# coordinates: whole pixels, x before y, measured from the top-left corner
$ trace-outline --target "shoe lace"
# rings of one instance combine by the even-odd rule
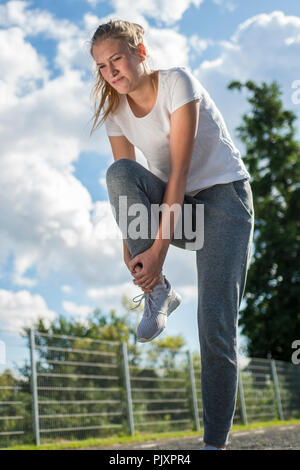
[[[151,308],[149,307],[155,307],[155,302],[153,298],[152,296],[151,298],[151,293],[144,293],[136,296],[132,299],[134,303],[135,302],[139,304],[134,307],[130,308],[130,310],[137,309],[135,308],[139,307],[143,299],[145,299],[145,317],[148,318],[151,316]],[[138,298],[139,297],[141,298],[138,300],[134,300]]]

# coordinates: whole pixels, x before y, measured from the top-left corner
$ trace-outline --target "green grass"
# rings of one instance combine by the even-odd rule
[[[115,436],[107,438],[93,438],[77,441],[62,441],[50,444],[43,444],[39,446],[31,445],[18,445],[0,450],[59,450],[76,449],[94,447],[108,447],[112,445],[152,440],[154,441],[169,438],[173,438],[185,436],[203,436],[203,429],[199,431],[187,431],[150,434],[137,432],[135,436]],[[231,432],[242,431],[273,426],[281,426],[295,424],[300,424],[300,419],[294,419],[294,420],[262,422],[253,423],[248,425],[234,425],[231,430]]]

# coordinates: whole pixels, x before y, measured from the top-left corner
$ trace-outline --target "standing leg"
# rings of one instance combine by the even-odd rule
[[[201,374],[204,428],[204,443],[218,447],[226,445],[234,414],[236,400],[238,363],[237,358],[237,340],[238,312],[244,291],[251,250],[253,233],[254,215],[251,188],[248,181],[239,181],[232,183],[216,185],[200,192],[199,197],[205,206],[204,213],[204,244],[202,249],[196,251],[196,255],[198,279],[198,322],[201,357]]]

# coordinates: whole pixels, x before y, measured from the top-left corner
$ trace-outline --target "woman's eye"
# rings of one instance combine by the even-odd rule
[[[116,57],[118,58],[112,59],[115,61],[121,59],[121,57]],[[99,66],[99,69],[101,69],[105,66],[103,65],[104,66]]]

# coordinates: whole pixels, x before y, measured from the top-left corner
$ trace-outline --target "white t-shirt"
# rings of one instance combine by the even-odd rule
[[[187,180],[185,194],[193,196],[201,190],[217,184],[222,184],[251,177],[242,160],[240,152],[234,144],[231,138],[221,113],[207,91],[185,66],[180,66],[167,69],[158,69],[158,92],[155,104],[151,111],[144,117],[136,117],[129,106],[126,95],[120,95],[120,103],[114,115],[110,113],[105,122],[107,136],[119,136],[123,135],[135,146],[140,149],[147,160],[149,170],[165,182],[168,182],[170,171],[170,153],[169,149],[170,129],[170,116],[177,108],[189,102],[200,98],[199,123]]]

